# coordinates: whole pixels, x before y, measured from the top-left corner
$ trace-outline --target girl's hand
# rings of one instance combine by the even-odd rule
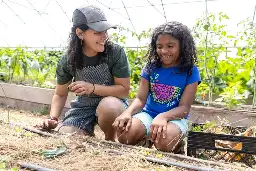
[[[121,131],[128,131],[132,123],[132,119],[131,114],[127,112],[123,112],[120,116],[117,117],[112,125],[115,128],[119,129]]]
[[[68,89],[72,92],[76,93],[78,96],[85,95],[85,94],[88,95],[93,93],[95,88],[94,84],[83,81],[75,81],[77,82],[72,82],[68,87]]]
[[[166,138],[167,134],[167,126],[168,120],[160,115],[159,115],[154,118],[150,127],[150,133],[152,141],[158,143],[161,137]]]

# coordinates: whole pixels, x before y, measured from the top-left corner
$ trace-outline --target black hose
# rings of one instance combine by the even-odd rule
[[[58,171],[54,169],[44,168],[46,167],[41,167],[41,166],[29,163],[21,163],[20,166],[22,168],[28,169],[36,171]]]
[[[203,167],[191,165],[183,163],[177,162],[173,162],[159,159],[150,157],[145,157],[145,158],[147,161],[156,163],[161,164],[168,166],[176,166],[185,168],[192,169],[200,171],[222,171],[224,170],[220,170],[207,167]]]

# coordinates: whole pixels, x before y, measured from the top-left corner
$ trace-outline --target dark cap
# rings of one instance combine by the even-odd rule
[[[106,18],[105,15],[102,10],[97,7],[93,6],[88,6],[81,8],[77,8],[73,13],[73,19],[72,17],[73,26],[86,25],[91,29],[96,31],[98,32],[102,32],[107,30],[111,28],[116,28],[116,25],[109,23]]]

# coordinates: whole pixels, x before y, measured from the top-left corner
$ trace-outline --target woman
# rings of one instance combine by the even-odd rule
[[[49,129],[53,129],[57,127],[59,117],[66,101],[69,91],[76,93],[77,97],[71,104],[71,109],[65,115],[62,123],[60,124],[59,131],[65,133],[71,133],[75,132],[79,134],[88,135],[94,135],[94,125],[98,122],[99,126],[105,134],[105,139],[115,141],[116,134],[112,125],[116,117],[120,115],[124,111],[127,106],[126,99],[129,93],[130,85],[130,73],[128,61],[124,49],[119,46],[108,41],[107,30],[116,27],[108,22],[103,12],[98,8],[94,6],[89,6],[76,9],[73,14],[73,26],[71,30],[69,46],[66,54],[59,61],[56,72],[57,78],[57,83],[51,106],[50,119],[46,119],[41,123],[41,127]]]

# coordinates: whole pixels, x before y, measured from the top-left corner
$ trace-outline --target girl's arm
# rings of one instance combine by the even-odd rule
[[[168,120],[182,119],[183,118],[188,115],[189,112],[195,98],[196,93],[198,84],[198,82],[194,82],[194,83],[187,85],[185,88],[180,101],[179,104],[179,106],[173,109],[168,111],[161,114],[159,115],[162,117]]]
[[[126,112],[132,115],[137,113],[141,111],[145,105],[148,95],[149,91],[149,81],[142,77],[141,78],[140,84],[139,86],[139,90],[137,96],[132,103],[126,110],[125,112]]]

